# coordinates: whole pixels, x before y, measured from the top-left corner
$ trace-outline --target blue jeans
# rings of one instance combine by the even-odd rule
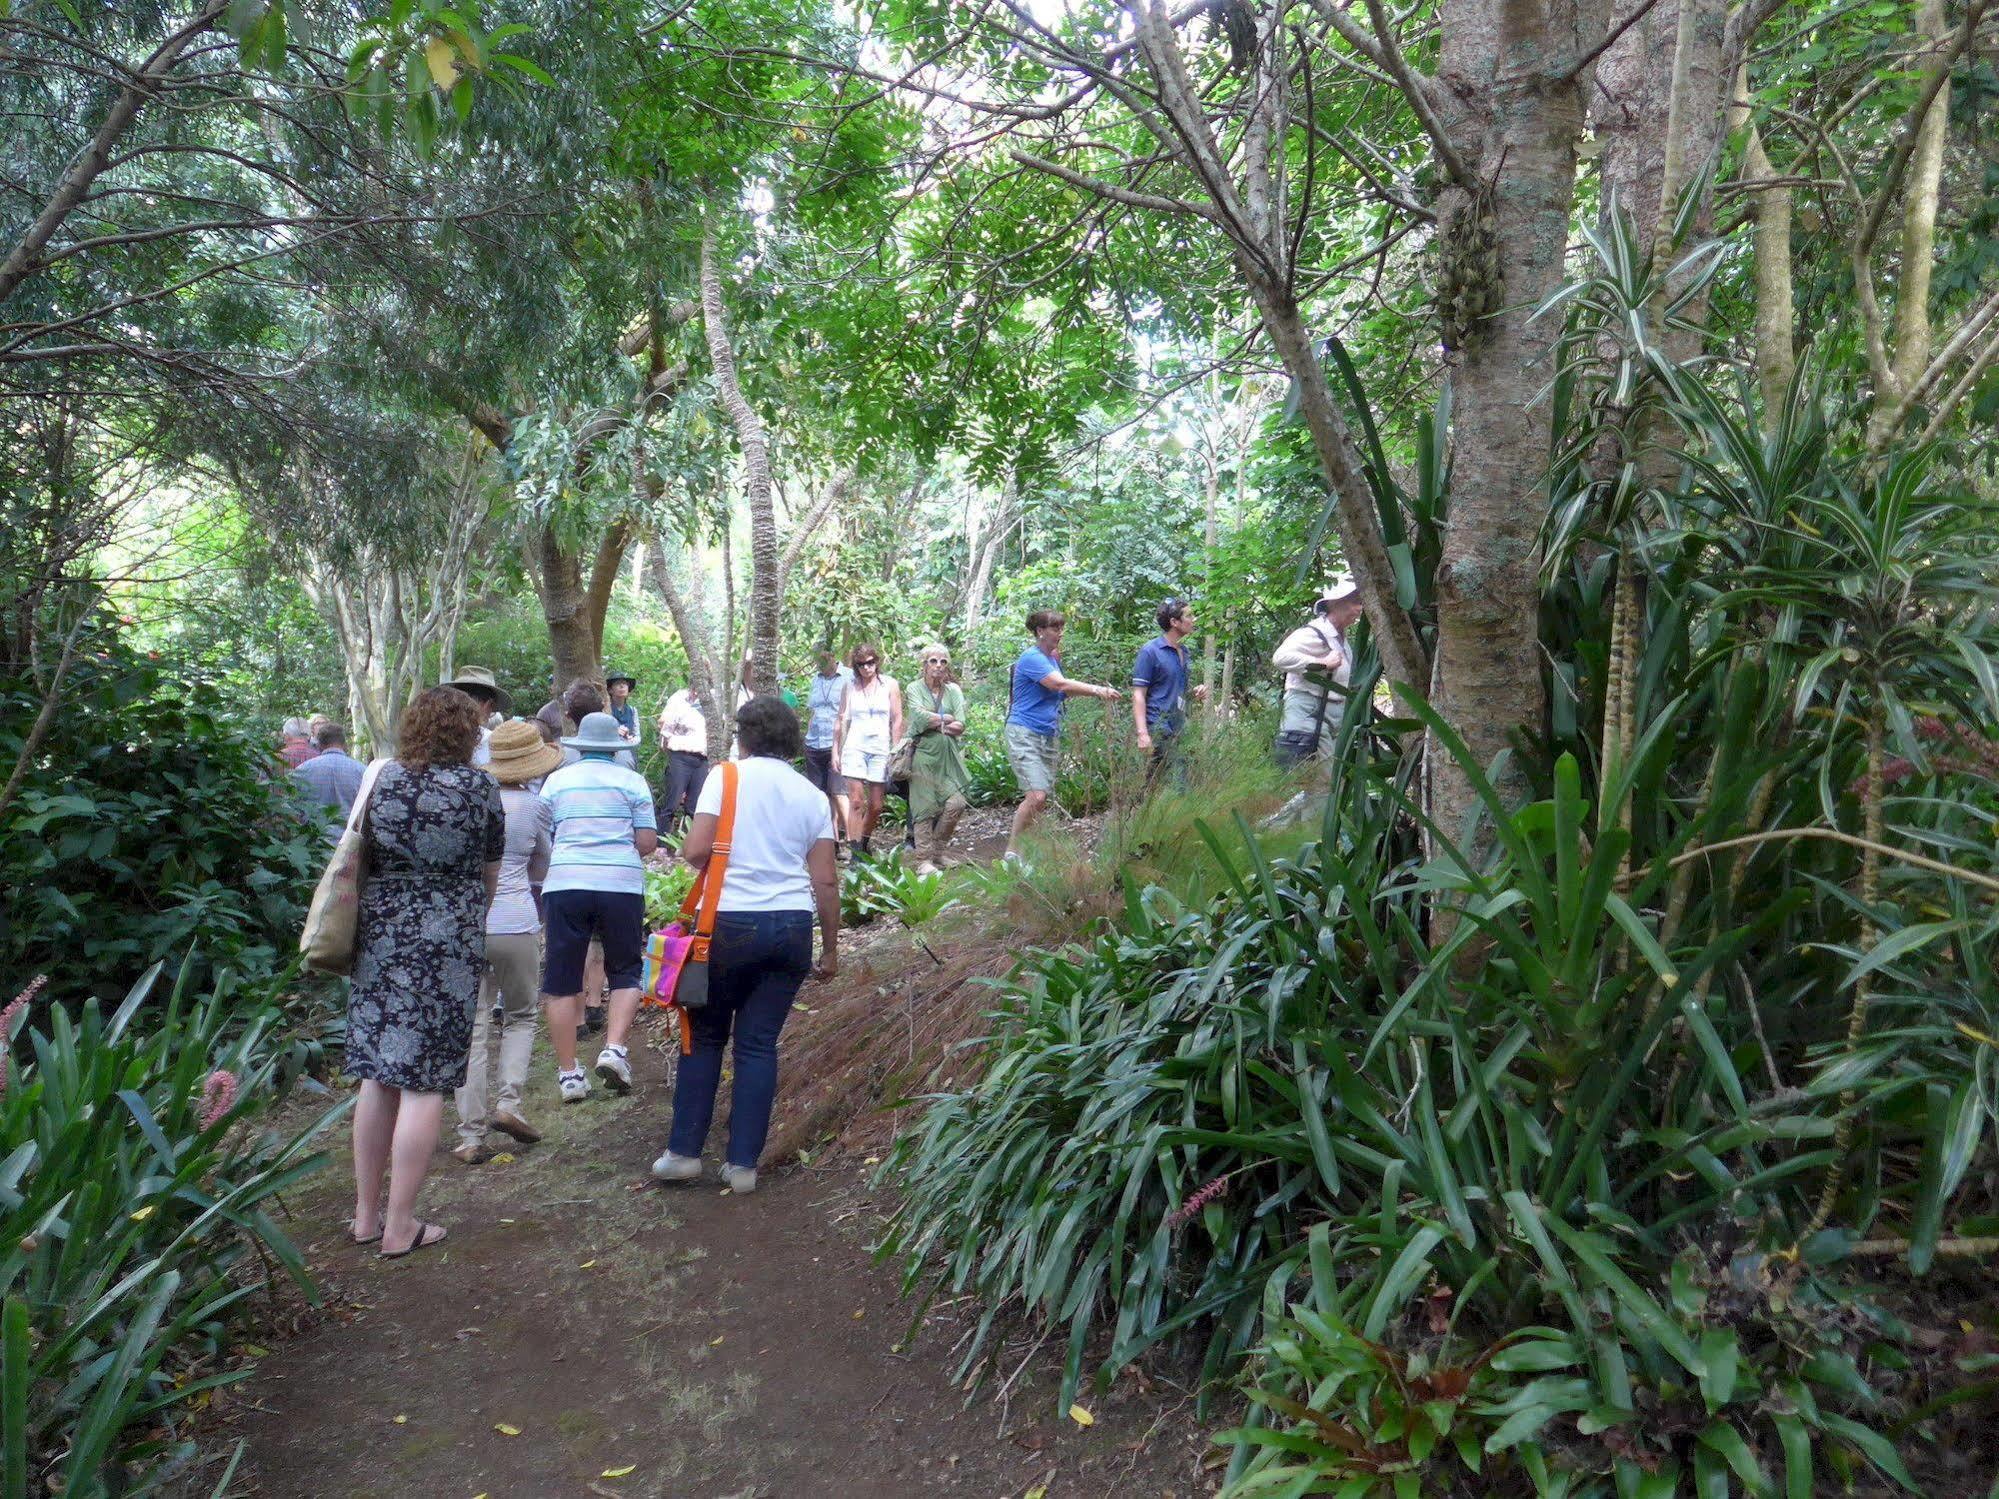
[[[777,1043],[796,995],[811,966],[813,916],[803,911],[718,914],[710,955],[709,1002],[688,1012],[693,1050],[679,1062],[668,1150],[679,1156],[699,1157],[710,1128],[721,1073],[724,1046],[734,1037],[734,1080],[726,1163],[754,1169],[765,1145],[777,1087]]]

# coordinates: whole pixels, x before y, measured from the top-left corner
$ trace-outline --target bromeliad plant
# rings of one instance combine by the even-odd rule
[[[1066,1400],[1085,1375],[1095,1331],[1102,1375],[1152,1349],[1193,1340],[1209,1382],[1286,1338],[1319,1373],[1264,1362],[1262,1413],[1240,1435],[1236,1477],[1298,1494],[1337,1474],[1352,1492],[1485,1492],[1478,1462],[1548,1493],[1670,1492],[1681,1479],[1805,1490],[1858,1463],[1901,1474],[1861,1375],[1887,1331],[1822,1272],[1852,1239],[1845,1230],[1802,1237],[1848,1094],[1862,1113],[1911,1086],[1906,1075],[1857,1090],[1849,1074],[1802,1087],[1765,1085],[1756,1008],[1730,1002],[1785,967],[1834,989],[1854,961],[1802,965],[1784,941],[1818,893],[1804,880],[1745,891],[1719,857],[1674,861],[1736,827],[1742,800],[1782,759],[1745,723],[1720,742],[1710,794],[1691,798],[1670,841],[1633,870],[1615,809],[1673,748],[1671,711],[1654,721],[1618,780],[1589,797],[1574,757],[1555,761],[1551,796],[1510,813],[1474,768],[1495,832],[1492,858],[1474,865],[1430,827],[1435,857],[1416,856],[1409,763],[1339,777],[1321,840],[1290,859],[1268,859],[1252,836],[1227,898],[1191,912],[1156,889],[1134,894],[1123,926],[1084,949],[1031,956],[997,1023],[991,1066],[979,1086],[938,1100],[893,1158],[909,1194],[888,1238],[914,1284],[976,1294],[990,1312],[1025,1311],[1067,1332]],[[1448,1367],[1468,1372],[1451,1412],[1434,1386],[1397,1427],[1381,1402]],[[1448,941],[1429,946],[1420,912],[1446,900],[1460,913]],[[1352,1362],[1361,1343],[1383,1349],[1362,1381]],[[1294,1309],[1308,1291],[1322,1324],[1300,1328]],[[1461,753],[1446,723],[1424,711],[1428,733]],[[1533,1328],[1520,1353],[1477,1357]],[[1693,1242],[1730,1247],[1718,1258],[1689,1258]]]
[[[182,1411],[252,1371],[229,1366],[231,1321],[275,1265],[313,1294],[300,1256],[268,1213],[276,1198],[321,1164],[310,1143],[345,1104],[288,1140],[270,1141],[247,1126],[268,1108],[278,1090],[272,1039],[281,1017],[267,1007],[248,1009],[227,993],[194,994],[188,966],[164,1003],[150,996],[160,971],[156,965],[108,1016],[94,999],[73,1014],[46,1002],[14,1013],[4,1041],[15,1064],[0,1101],[0,1445],[0,1499],[133,1492],[155,1466],[193,1451],[175,1432]]]

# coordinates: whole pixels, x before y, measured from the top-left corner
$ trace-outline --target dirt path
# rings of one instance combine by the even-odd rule
[[[875,1218],[857,1162],[770,1175],[756,1196],[735,1199],[715,1185],[670,1190],[651,1185],[645,1170],[663,1140],[668,1101],[663,1057],[634,1047],[641,1087],[633,1097],[560,1108],[540,1067],[528,1109],[549,1135],[540,1146],[473,1168],[439,1155],[423,1210],[452,1229],[448,1244],[390,1264],[345,1243],[344,1135],[294,1228],[327,1289],[332,1314],[262,1362],[234,1427],[249,1441],[244,1489],[266,1495],[473,1496],[976,1496],[1191,1495],[1204,1492],[1199,1422],[1124,1383],[1109,1397],[1085,1397],[1097,1420],[1086,1429],[1056,1412],[1051,1371],[1032,1361],[1004,1407],[986,1399],[969,1406],[947,1382],[946,1354],[960,1327],[950,1310],[935,1314],[908,1347],[912,1304],[898,1298],[894,1274],[872,1262],[864,1240]]]

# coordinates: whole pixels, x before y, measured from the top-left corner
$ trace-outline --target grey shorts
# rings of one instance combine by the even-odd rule
[[[1004,741],[1009,761],[1021,790],[1050,792],[1054,789],[1057,773],[1059,740],[1056,736],[1037,733],[1021,725],[1009,722],[1004,726]]]

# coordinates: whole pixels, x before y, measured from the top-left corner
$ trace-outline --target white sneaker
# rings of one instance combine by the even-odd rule
[[[668,1149],[652,1163],[651,1172],[655,1179],[664,1182],[684,1182],[698,1180],[702,1174],[702,1160],[698,1157],[678,1156]]]
[[[591,1083],[579,1067],[575,1072],[558,1073],[558,1088],[563,1103],[574,1103],[587,1099],[592,1091]]]
[[[595,1065],[597,1074],[611,1091],[620,1095],[629,1093],[632,1087],[631,1072],[628,1056],[623,1049],[606,1046],[600,1053]]]
[[[724,1168],[723,1179],[726,1186],[736,1195],[746,1195],[756,1191],[757,1173],[754,1168],[745,1168],[731,1165]]]

